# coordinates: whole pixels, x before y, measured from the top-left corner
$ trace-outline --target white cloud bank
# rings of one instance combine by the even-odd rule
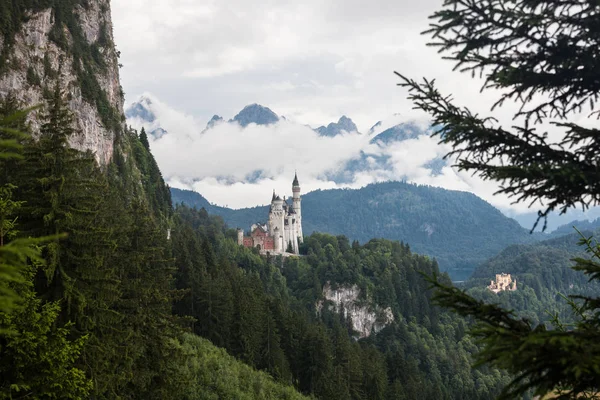
[[[170,133],[159,138],[150,138],[152,150],[167,181],[174,187],[192,189],[200,193],[213,203],[234,208],[248,207],[269,203],[272,189],[284,195],[291,195],[291,180],[297,169],[304,193],[319,189],[343,188],[359,188],[371,183],[392,180],[404,180],[415,183],[472,192],[500,208],[515,213],[528,211],[525,206],[511,206],[508,198],[492,195],[498,189],[495,184],[458,171],[448,163],[436,175],[427,164],[442,157],[448,152],[449,147],[438,145],[436,140],[426,135],[386,145],[370,142],[373,137],[388,128],[407,120],[398,114],[384,121],[370,134],[344,133],[334,137],[321,137],[308,126],[286,120],[267,126],[251,124],[245,128],[233,123],[221,123],[205,131],[205,125],[191,116],[173,109],[152,95],[146,94],[150,110],[158,119],[150,124],[137,119],[130,119],[129,123],[139,130],[144,125],[149,131],[161,127]],[[345,171],[346,162],[360,159],[363,153],[363,166],[342,183],[337,182],[331,177]],[[420,125],[425,129],[428,123],[422,121]],[[381,158],[389,160],[382,166]]]

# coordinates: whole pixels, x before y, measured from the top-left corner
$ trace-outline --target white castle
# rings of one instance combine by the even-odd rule
[[[299,246],[303,241],[300,187],[296,173],[292,185],[292,191],[293,195],[291,205],[286,199],[279,196],[274,191],[269,211],[269,218],[267,224],[255,224],[251,226],[250,236],[244,236],[244,231],[238,228],[238,244],[247,247],[254,247],[264,254],[268,252],[275,254],[299,254]]]

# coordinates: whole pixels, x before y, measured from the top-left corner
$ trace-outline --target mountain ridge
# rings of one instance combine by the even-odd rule
[[[320,232],[345,235],[350,239],[365,242],[375,237],[402,241],[409,244],[415,252],[437,257],[441,270],[448,270],[455,279],[464,278],[479,264],[511,244],[534,242],[546,236],[532,235],[515,221],[505,216],[498,210],[472,193],[453,191],[434,187],[414,185],[402,182],[387,182],[368,185],[361,189],[342,189],[318,190],[302,195],[303,227],[305,234]],[[171,188],[174,202],[204,208],[210,213],[221,216],[232,227],[240,227],[246,229],[253,223],[266,221],[269,206],[260,206],[235,210],[213,205],[205,198],[195,192]]]

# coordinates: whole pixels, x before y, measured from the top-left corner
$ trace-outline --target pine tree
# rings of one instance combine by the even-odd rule
[[[70,330],[68,326],[57,329],[55,325],[60,312],[60,306],[57,302],[44,304],[36,295],[32,282],[36,269],[44,266],[38,247],[50,238],[18,238],[17,225],[17,214],[25,202],[14,200],[14,194],[17,187],[5,179],[10,179],[11,160],[22,159],[22,146],[21,141],[27,138],[18,128],[24,127],[23,119],[28,111],[16,113],[0,122],[0,166],[4,173],[4,184],[0,188],[0,272],[2,276],[0,284],[0,375],[2,382],[0,389],[0,398],[18,398],[22,397],[43,398],[81,398],[87,396],[92,385],[83,371],[75,367],[75,361],[78,357],[85,342],[85,336],[73,341],[68,338]],[[0,114],[15,111],[16,103],[11,103],[10,98],[1,107]]]
[[[31,247],[42,240],[18,239],[10,242],[8,241],[16,238],[16,231],[17,211],[23,206],[23,201],[14,200],[14,192],[17,188],[9,177],[9,169],[14,161],[22,159],[22,141],[29,137],[18,129],[25,127],[24,119],[29,110],[19,111],[18,104],[14,98],[9,96],[6,100],[0,103],[0,170],[3,174],[0,189],[0,274],[2,278],[0,282],[0,311],[10,311],[19,299],[19,295],[12,289],[11,282],[23,282],[22,271],[26,266],[27,258],[39,256],[39,252]]]
[[[499,192],[533,204],[545,203],[545,209],[538,212],[538,222],[556,209],[563,213],[577,204],[585,208],[600,203],[600,175],[599,168],[600,129],[570,122],[569,118],[589,105],[592,114],[597,114],[596,104],[600,94],[599,30],[589,28],[600,23],[600,8],[596,2],[560,1],[446,0],[442,9],[430,16],[434,21],[426,33],[432,35],[434,46],[456,63],[455,69],[480,74],[485,77],[484,89],[501,89],[496,107],[509,100],[520,104],[513,128],[501,127],[493,117],[482,117],[465,108],[454,105],[451,97],[440,93],[433,81],[418,82],[398,74],[416,107],[432,115],[436,136],[454,148],[449,155],[458,158],[458,168],[501,183]],[[534,326],[529,320],[516,317],[512,312],[474,299],[464,292],[432,278],[432,285],[438,289],[435,296],[437,302],[467,316],[474,317],[478,323],[472,332],[484,346],[477,358],[477,365],[488,363],[507,370],[515,377],[500,396],[506,399],[518,396],[533,388],[540,397],[552,392],[564,399],[591,396],[600,390],[600,298],[576,297],[572,306],[578,316],[576,323],[568,327],[556,319],[554,330],[542,325]],[[577,259],[574,269],[584,272],[593,280],[600,280],[600,248],[586,236],[581,243],[587,247],[591,259]],[[537,126],[543,123],[551,125],[563,133],[562,139],[555,143]]]
[[[127,334],[120,346],[123,353],[127,354],[127,360],[122,357],[118,365],[124,375],[113,395],[128,396],[139,396],[143,398],[155,398],[153,393],[168,391],[168,386],[175,377],[168,375],[166,364],[175,362],[183,355],[171,341],[181,333],[177,325],[179,321],[172,317],[172,304],[178,297],[173,285],[173,262],[167,245],[166,234],[153,218],[148,206],[141,201],[134,201],[130,206],[123,237],[126,241],[122,243],[118,251],[119,259],[116,263],[118,267],[117,275],[121,284],[122,294],[115,307],[115,311],[122,317],[121,330]]]
[[[144,148],[149,152],[150,150],[150,145],[148,139],[147,132],[146,134],[145,128],[142,128],[139,137],[140,141]]]
[[[70,340],[70,326],[55,327],[60,313],[60,306],[58,302],[45,303],[37,297],[33,289],[32,279],[35,272],[35,266],[23,267],[24,280],[11,284],[21,300],[19,307],[9,312],[0,311],[0,340],[2,344],[0,348],[0,399],[31,398],[51,398],[74,399],[87,398],[93,383],[86,377],[84,371],[76,367],[75,362],[78,358],[87,339],[84,335],[74,341]]]

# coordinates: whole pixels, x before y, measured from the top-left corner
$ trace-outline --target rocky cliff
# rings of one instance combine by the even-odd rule
[[[345,318],[350,320],[354,331],[357,332],[360,338],[364,338],[369,336],[374,332],[376,333],[380,331],[386,326],[394,321],[394,317],[391,308],[382,309],[378,306],[372,306],[368,300],[361,300],[361,293],[359,288],[355,285],[347,287],[341,287],[334,289],[328,282],[323,289],[323,295],[325,300],[317,303],[316,308],[319,314],[324,306],[329,306],[336,312],[343,313]]]
[[[55,2],[53,6],[45,8],[33,6],[29,9],[11,11],[13,20],[19,21],[14,31],[0,35],[0,46],[4,60],[0,60],[0,98],[13,95],[26,106],[42,104],[58,81],[74,115],[74,122],[77,133],[71,137],[70,144],[76,149],[93,151],[100,164],[106,164],[111,160],[116,137],[123,128],[123,94],[119,79],[118,54],[114,46],[110,6],[110,0],[97,0],[91,1],[75,0],[67,2]],[[39,133],[39,112],[29,115],[33,134]]]

